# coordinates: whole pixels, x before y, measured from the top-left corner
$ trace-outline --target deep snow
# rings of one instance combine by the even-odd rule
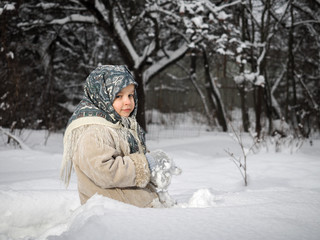
[[[301,149],[292,153],[287,147],[277,154],[274,150],[274,146],[270,146],[268,151],[264,150],[248,156],[249,185],[245,187],[239,171],[226,153],[226,149],[236,154],[240,153],[239,145],[226,133],[199,132],[199,136],[172,138],[161,138],[147,141],[149,149],[164,149],[184,171],[181,175],[173,177],[169,192],[178,202],[177,207],[166,209],[141,209],[96,195],[83,206],[79,204],[75,173],[67,190],[59,179],[59,171],[62,155],[62,134],[51,134],[45,146],[45,131],[25,131],[21,138],[31,147],[31,151],[21,150],[4,144],[6,138],[1,134],[0,160],[0,239],[178,239],[238,239],[257,239],[262,240],[269,239],[320,239],[320,140],[313,140],[313,147],[306,141]],[[250,145],[250,137],[244,136],[246,144]]]

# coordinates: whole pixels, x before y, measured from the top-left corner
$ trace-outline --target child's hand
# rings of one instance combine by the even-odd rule
[[[182,170],[176,166],[175,165],[172,159],[170,159],[166,153],[161,150],[157,150],[146,154],[151,172],[151,181],[155,186],[159,195],[160,199],[160,201],[164,203],[169,206],[172,206],[175,201],[171,198],[167,191],[168,188],[171,182],[172,175],[177,175],[181,174]]]
[[[162,190],[167,189],[171,182],[171,179],[172,175],[178,175],[182,172],[180,168],[176,167],[172,159],[170,159],[166,153],[161,150],[157,150],[152,152],[148,153],[154,160],[152,164],[150,164],[151,174],[151,182],[156,186],[158,190]]]

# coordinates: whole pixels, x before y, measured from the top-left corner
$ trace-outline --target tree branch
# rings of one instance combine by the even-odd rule
[[[1,132],[6,135],[10,138],[14,140],[16,142],[17,142],[21,149],[31,151],[29,150],[33,150],[30,148],[18,137],[5,130],[1,127],[0,128],[0,132]]]

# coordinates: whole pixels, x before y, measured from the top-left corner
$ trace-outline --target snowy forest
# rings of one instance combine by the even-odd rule
[[[161,112],[187,111],[195,111],[202,114],[208,124],[222,131],[228,131],[231,112],[235,108],[240,109],[242,129],[247,132],[252,128],[259,137],[263,128],[267,134],[272,134],[276,131],[275,122],[280,121],[293,131],[294,135],[306,138],[314,131],[320,130],[320,1],[316,0],[126,0],[117,1],[111,0],[34,1],[35,0],[0,1],[0,74],[2,81],[0,92],[0,126],[13,130],[22,128],[57,130],[63,129],[75,106],[81,98],[85,79],[91,71],[99,65],[110,64],[126,64],[139,84],[138,92],[139,102],[138,122],[146,129],[147,124],[146,111],[155,108]],[[154,97],[160,94],[164,94],[161,101],[165,101],[167,94],[175,96],[163,109]],[[254,121],[250,121],[249,112],[253,113]],[[177,105],[183,105],[183,109],[175,110]]]
[[[180,240],[208,239],[231,240],[320,240],[320,230],[320,18],[320,0],[55,0],[0,0],[0,175],[0,240],[106,239],[155,240],[171,239]],[[163,208],[142,208],[101,195],[97,192],[83,205],[79,200],[81,183],[75,164],[68,187],[61,180],[61,166],[65,166],[66,125],[76,106],[83,97],[85,80],[91,72],[100,65],[127,65],[138,84],[137,90],[139,101],[137,120],[146,131],[146,147],[148,151],[163,150],[170,159],[169,170],[176,166],[180,169],[179,175],[171,173],[166,189],[157,189],[157,194],[166,194],[172,203]],[[91,169],[110,169],[109,160],[117,159],[112,168],[122,164],[127,170],[134,166],[129,156],[119,157],[117,151],[109,155],[104,150],[100,158],[95,155],[87,160],[97,159]],[[123,184],[106,186],[120,191],[139,188],[137,184],[128,186]],[[79,138],[71,146],[85,152],[95,144],[95,139],[82,149]],[[110,147],[96,134],[97,142],[105,147]],[[111,180],[132,178],[116,174]],[[147,152],[143,159],[147,168]]]

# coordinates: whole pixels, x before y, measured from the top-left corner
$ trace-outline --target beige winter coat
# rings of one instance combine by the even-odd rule
[[[157,193],[148,185],[150,181],[150,173],[147,160],[143,152],[130,154],[129,143],[125,140],[123,132],[125,130],[119,125],[113,124],[100,117],[85,117],[73,121],[67,128],[64,139],[64,157],[62,169],[67,169],[73,166],[77,176],[78,184],[78,188],[81,204],[84,204],[91,197],[97,193],[113,199],[140,207],[154,207],[158,206],[159,202]],[[68,158],[72,163],[68,163]]]

